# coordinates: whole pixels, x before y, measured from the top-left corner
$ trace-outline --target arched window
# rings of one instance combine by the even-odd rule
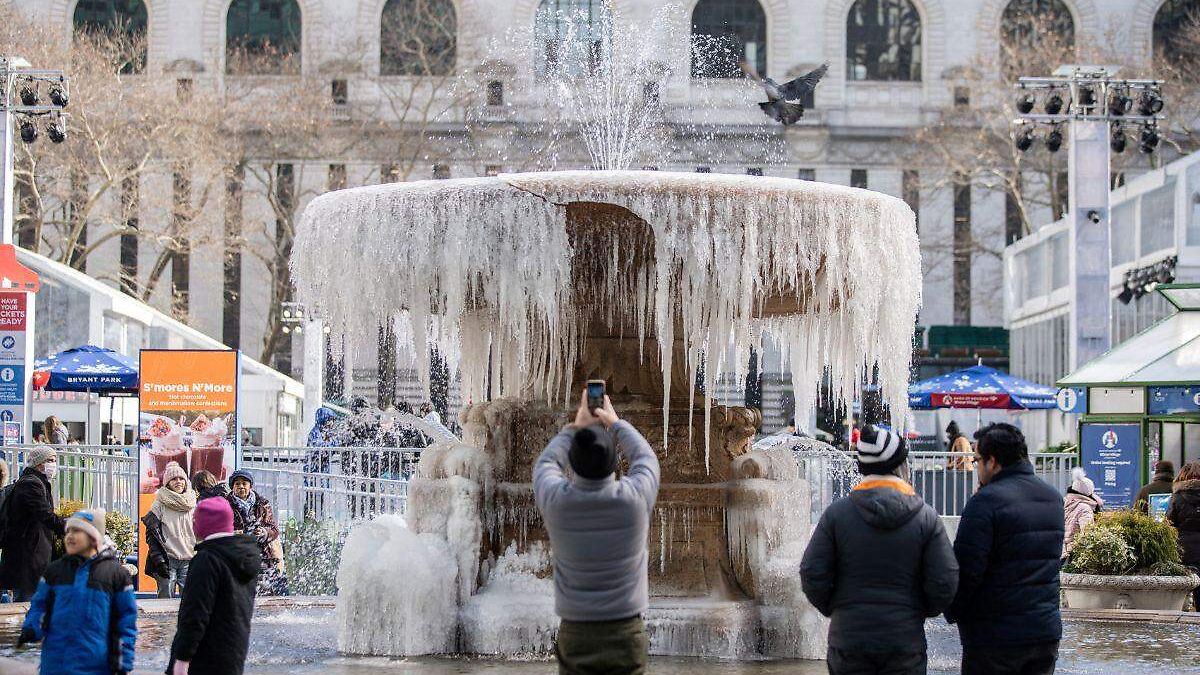
[[[609,45],[611,37],[611,21],[605,0],[542,0],[538,8],[535,19],[535,43],[539,50],[536,67],[539,74],[552,74],[575,75],[594,72]]]
[[[239,74],[297,74],[300,68],[301,36],[301,9],[295,0],[233,0],[228,9],[226,21],[226,44],[227,72]]]
[[[732,78],[742,76],[738,63],[742,59],[754,66],[761,75],[767,75],[767,25],[765,12],[758,0],[699,0],[692,13],[692,76],[696,78]]]
[[[456,53],[457,23],[456,11],[452,0],[388,0],[383,10],[381,18],[380,72],[383,75],[423,76],[448,75],[454,73]]]
[[[1075,33],[1074,20],[1070,10],[1062,0],[1012,0],[1005,8],[1001,17],[1000,30],[1001,57],[1003,65],[1009,75],[1018,75],[1052,70],[1056,65],[1070,61],[1075,48]]]
[[[848,80],[921,81],[921,19],[915,7],[907,0],[857,0],[850,9],[847,19],[847,76]]]
[[[146,35],[148,18],[146,6],[142,0],[79,0],[74,11],[73,24],[76,35],[85,35],[102,42],[107,49],[111,50],[121,73],[140,73],[145,69],[147,56]]]
[[[1200,56],[1200,4],[1194,0],[1165,0],[1156,13],[1153,24],[1152,41],[1155,60],[1173,67],[1186,68],[1196,65]]]

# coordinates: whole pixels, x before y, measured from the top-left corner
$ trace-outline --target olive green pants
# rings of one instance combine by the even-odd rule
[[[648,657],[648,639],[643,620],[639,615],[632,618],[612,621],[591,622],[561,621],[557,638],[556,651],[560,675],[642,675],[646,673]]]

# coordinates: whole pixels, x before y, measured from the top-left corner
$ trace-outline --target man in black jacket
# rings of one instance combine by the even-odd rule
[[[904,439],[892,432],[867,425],[857,442],[859,467],[865,478],[846,498],[839,499],[826,509],[813,533],[801,565],[802,591],[821,614],[831,617],[826,662],[830,673],[922,675],[927,671],[925,619],[940,614],[954,597],[958,571],[949,540],[937,513],[918,496],[904,477],[907,473],[907,449]]]
[[[258,542],[250,535],[234,534],[232,510],[227,500],[215,497],[200,501],[193,516],[194,530],[198,541],[180,603],[176,634],[171,647],[171,662],[166,670],[167,675],[242,675],[247,654],[257,578],[261,568],[261,556]]]
[[[63,536],[65,520],[55,513],[50,480],[57,474],[57,455],[53,448],[39,446],[26,451],[27,467],[11,489],[5,514],[5,534],[3,542],[3,554],[0,558],[0,588],[12,588],[17,602],[30,601],[50,561],[55,539]]]
[[[1035,475],[1021,431],[1009,424],[988,425],[977,435],[976,470],[981,487],[964,507],[953,548],[959,564],[959,591],[945,616],[952,623],[958,623],[963,650],[962,675],[1004,674],[1039,675],[1054,672],[1062,629],[1059,605],[1059,573],[1064,534],[1063,499],[1055,489]]]

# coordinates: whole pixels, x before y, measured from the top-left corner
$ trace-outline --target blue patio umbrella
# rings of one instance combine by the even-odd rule
[[[112,350],[91,345],[85,345],[56,354],[34,363],[34,383],[37,388],[52,391],[88,392],[101,394],[124,393],[138,393],[139,377],[137,364],[131,359]]]
[[[948,373],[909,386],[909,406],[915,410],[928,410],[940,408],[994,409],[1017,410],[1047,409],[1056,407],[1057,389],[1023,380],[1012,375],[983,365],[977,365],[969,368]]]

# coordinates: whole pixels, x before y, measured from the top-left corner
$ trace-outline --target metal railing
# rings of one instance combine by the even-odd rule
[[[71,500],[83,502],[88,508],[102,508],[108,511],[119,510],[134,518],[138,491],[137,460],[132,446],[95,446],[63,445],[54,447],[57,452],[58,473],[52,483],[57,500]],[[10,479],[15,480],[26,467],[27,451],[32,448],[45,446],[22,445],[1,447],[0,453],[10,470]]]
[[[972,453],[931,452],[911,452],[909,456],[910,480],[916,492],[942,516],[959,516],[968,499],[972,496],[977,488],[976,473],[971,467]],[[860,479],[854,454],[839,450],[813,451],[799,448],[795,453],[803,475],[813,489],[812,511],[815,517],[834,500],[847,495]],[[1036,474],[1062,494],[1071,482],[1071,471],[1077,464],[1076,455],[1064,453],[1036,453],[1029,456]]]
[[[247,447],[241,464],[255,479],[256,489],[274,503],[280,519],[308,514],[341,523],[379,514],[403,513],[407,505],[408,481],[420,459],[420,449],[358,448]],[[54,482],[56,498],[82,501],[90,507],[121,510],[134,518],[139,485],[135,449],[131,446],[67,446],[57,446],[59,470]],[[911,481],[916,491],[942,516],[958,516],[977,486],[975,471],[967,469],[970,453],[912,452],[909,456]],[[838,450],[795,450],[802,474],[812,487],[812,513],[816,515],[835,500],[848,494],[860,479],[853,454]],[[1070,470],[1078,463],[1074,453],[1038,453],[1030,456],[1037,475],[1063,494],[1071,480]],[[24,467],[26,446],[0,447],[0,454],[7,462],[14,480]]]

